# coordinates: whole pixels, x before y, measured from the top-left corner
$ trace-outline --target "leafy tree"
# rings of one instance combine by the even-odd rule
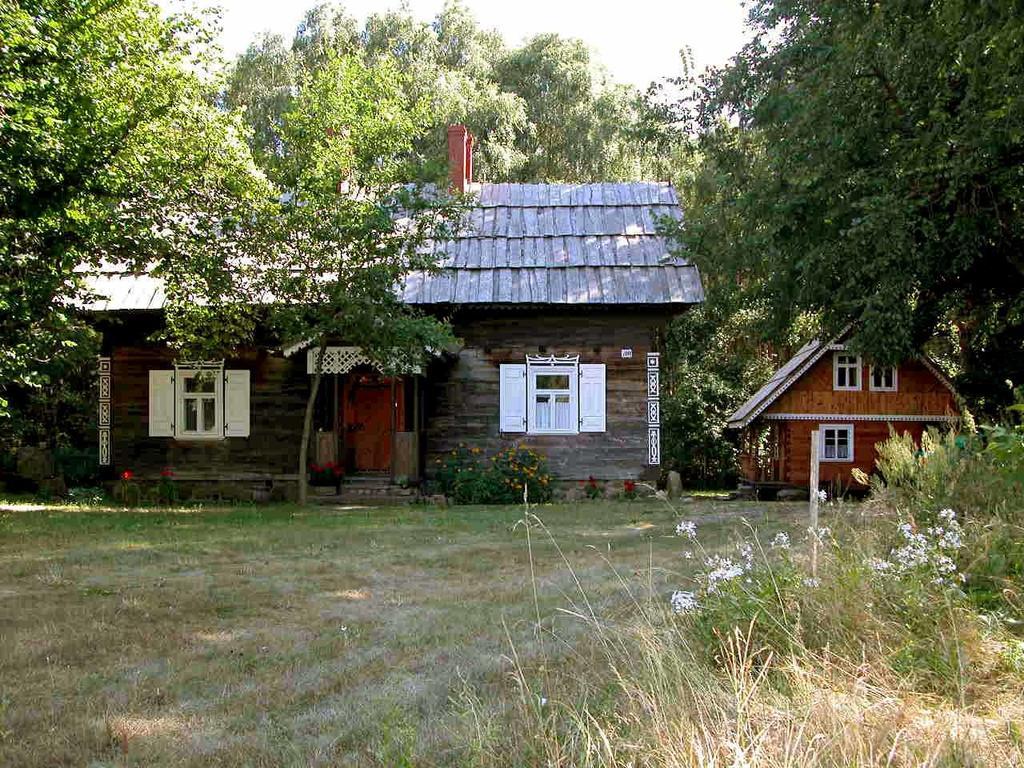
[[[1021,208],[1024,191],[1024,95],[1019,80],[1024,63],[1024,18],[1019,3],[1008,0],[980,3],[963,0],[895,0],[883,3],[758,0],[749,11],[754,37],[729,66],[706,78],[700,100],[701,147],[717,190],[702,209],[691,213],[683,240],[704,271],[737,278],[750,294],[769,303],[774,329],[786,329],[801,312],[818,316],[825,333],[834,333],[853,322],[852,344],[873,359],[888,363],[914,353],[941,328],[952,328],[958,340],[962,390],[992,410],[1011,395],[1001,381],[1024,377],[1024,273]]]
[[[594,61],[587,46],[580,40],[563,38],[553,34],[543,34],[528,40],[523,47],[510,52],[497,64],[497,75],[503,88],[518,94],[527,105],[528,129],[517,136],[517,147],[527,159],[519,177],[536,181],[582,181],[629,179],[644,176],[644,158],[629,128],[638,123],[637,108],[640,96],[630,87],[612,82],[605,70]]]
[[[382,57],[370,67],[353,56],[334,57],[304,83],[292,110],[283,116],[281,169],[292,199],[262,224],[270,244],[261,266],[262,280],[251,284],[253,303],[266,288],[273,297],[270,320],[285,339],[309,342],[317,351],[317,365],[307,403],[298,462],[300,503],[306,501],[306,469],[313,411],[321,379],[320,362],[325,347],[331,339],[355,340],[384,372],[407,373],[426,363],[427,350],[442,350],[453,341],[449,326],[404,304],[396,288],[409,272],[435,270],[437,255],[431,243],[449,239],[460,218],[462,207],[425,181],[415,143],[425,130],[424,107],[408,108],[404,76],[393,61]]]
[[[157,6],[143,0],[25,0],[0,4],[0,273],[0,388],[40,388],[51,384],[69,354],[81,361],[84,345],[93,338],[76,308],[86,295],[82,272],[112,261],[134,268],[148,267],[167,277],[171,290],[181,292],[190,283],[205,281],[210,248],[220,248],[221,236],[247,217],[250,206],[269,192],[240,135],[240,124],[211,105],[208,85],[196,74],[208,64],[206,27],[192,17],[163,18]]]
[[[238,58],[231,69],[223,99],[227,106],[242,109],[253,129],[252,148],[262,167],[274,174],[281,150],[282,116],[292,108],[304,82],[324,66],[329,54],[358,56],[369,65],[381,57],[391,59],[405,76],[403,89],[409,104],[425,104],[428,126],[414,144],[426,160],[441,166],[446,161],[446,127],[455,122],[468,124],[476,136],[475,176],[489,181],[594,181],[670,175],[671,165],[665,162],[664,139],[680,135],[663,125],[661,107],[633,88],[613,83],[582,42],[544,34],[511,51],[497,33],[481,29],[469,11],[456,0],[449,0],[431,22],[416,19],[407,7],[370,16],[360,31],[340,6],[320,5],[309,12],[290,46],[277,36],[262,37]]]

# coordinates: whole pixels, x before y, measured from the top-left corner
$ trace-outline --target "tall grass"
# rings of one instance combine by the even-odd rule
[[[621,580],[628,612],[604,616],[594,610],[579,579],[566,612],[587,626],[591,640],[559,667],[521,664],[514,650],[509,656],[516,703],[497,713],[475,698],[465,709],[465,723],[475,723],[473,753],[481,765],[744,767],[957,766],[1024,766],[1024,643],[1017,637],[1024,536],[1013,537],[1020,503],[1006,477],[992,477],[993,466],[983,447],[935,436],[923,454],[896,437],[882,450],[890,485],[878,481],[870,504],[833,507],[828,519],[836,530],[808,532],[822,540],[817,579],[810,580],[802,546],[774,548],[751,528],[734,563],[712,558],[674,614],[667,598],[638,599],[636,582],[652,585],[651,573]],[[1002,551],[998,569],[983,559]],[[949,512],[939,504],[960,505],[961,511]],[[700,545],[680,539],[680,549]],[[534,526],[544,527],[526,510]],[[485,735],[478,723],[490,722]]]

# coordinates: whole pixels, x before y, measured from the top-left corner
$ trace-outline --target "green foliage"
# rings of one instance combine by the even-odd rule
[[[475,177],[491,181],[594,181],[671,175],[665,158],[686,142],[652,96],[612,82],[581,41],[542,34],[510,50],[497,32],[481,29],[465,5],[449,1],[431,22],[416,19],[407,7],[370,15],[361,29],[340,6],[319,5],[307,13],[290,45],[275,35],[256,40],[232,65],[223,94],[224,104],[241,110],[252,129],[251,146],[262,167],[278,180],[285,118],[306,87],[334,58],[352,56],[369,67],[388,60],[404,75],[401,91],[406,104],[422,106],[426,113],[426,129],[414,142],[416,152],[428,163],[441,168],[447,161],[446,127],[454,122],[466,123],[476,136]]]
[[[1024,156],[1024,94],[1018,86],[1024,62],[1024,19],[1016,2],[904,1],[871,4],[798,0],[760,0],[750,6],[753,39],[729,66],[712,74],[699,93],[702,171],[697,194],[706,202],[690,211],[684,240],[706,274],[740,281],[747,293],[769,302],[773,327],[785,330],[800,312],[820,316],[827,335],[854,323],[853,346],[883,363],[911,357],[937,330],[954,329],[962,392],[993,416],[1011,395],[1003,380],[1024,381],[1024,264],[1021,260]]]
[[[68,488],[85,487],[95,486],[99,478],[99,467],[98,450],[94,448],[80,449],[68,446],[63,446],[54,450],[53,454],[55,474],[63,477]]]
[[[442,459],[438,459],[435,471],[435,480],[441,492],[458,504],[517,504],[523,501],[524,487],[530,503],[543,503],[552,498],[551,479],[544,457],[534,450],[517,445],[500,451],[488,459],[479,448],[460,445]]]
[[[797,326],[792,329],[782,345],[767,345],[761,334],[769,310],[764,303],[751,304],[727,284],[709,288],[706,302],[675,319],[669,327],[662,402],[663,468],[680,472],[684,484],[689,487],[726,487],[734,483],[738,473],[735,435],[726,434],[726,420],[767,378],[788,352],[804,340],[807,333]]]
[[[210,65],[209,30],[200,18],[165,15],[149,0],[38,0],[0,5],[0,151],[0,333],[0,401],[18,410],[5,437],[10,441],[32,438],[28,427],[39,411],[60,412],[67,406],[68,372],[93,353],[94,338],[76,307],[85,300],[84,269],[117,262],[129,268],[151,268],[166,279],[170,294],[217,297],[220,285],[209,283],[209,254],[230,242],[236,223],[249,220],[250,207],[270,193],[241,138],[240,123],[211,104],[211,84],[198,74]],[[47,434],[51,441],[62,442],[61,434]],[[45,419],[46,429],[56,433],[51,419]]]
[[[1012,447],[1006,450],[1004,442],[986,444],[980,437],[960,434],[953,430],[943,433],[931,427],[923,435],[919,447],[908,434],[899,435],[892,433],[889,439],[877,445],[879,475],[873,479],[874,497],[882,503],[917,515],[924,510],[951,508],[975,518],[988,519],[998,514],[1023,515],[1021,475],[1024,453],[1016,453]],[[1013,434],[1003,429],[987,428],[987,433],[1004,435]]]

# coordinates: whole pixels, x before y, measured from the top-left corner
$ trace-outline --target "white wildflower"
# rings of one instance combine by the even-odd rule
[[[682,558],[688,560],[693,559],[694,555],[693,550],[684,550],[682,553]]]
[[[803,586],[810,588],[815,588],[819,587],[821,583],[819,579],[815,577],[808,577],[803,580]]]
[[[827,492],[824,490],[818,490],[817,493],[818,500],[822,503],[827,502],[828,498]]]
[[[709,570],[704,576],[708,593],[715,593],[721,585],[742,576],[745,572],[744,567],[730,559],[719,555],[715,555],[706,559],[705,564]]]
[[[749,572],[753,567],[753,546],[748,542],[744,542],[736,546],[742,561],[744,570]]]
[[[689,591],[675,590],[671,597],[671,606],[674,613],[681,614],[687,614],[696,610],[699,606],[698,602],[694,593]]]
[[[692,541],[696,541],[697,535],[697,530],[696,525],[694,522],[687,520],[682,520],[676,527],[676,535],[684,535]]]
[[[772,549],[786,550],[790,549],[790,538],[788,534],[780,531],[772,538],[770,545]]]

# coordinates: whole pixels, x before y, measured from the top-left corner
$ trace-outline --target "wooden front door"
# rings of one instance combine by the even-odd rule
[[[343,401],[343,420],[347,458],[352,470],[357,472],[390,471],[392,454],[392,429],[393,417],[401,424],[402,413],[392,414],[392,380],[372,372],[361,373],[357,371],[352,373],[346,378]],[[400,408],[402,398],[398,397],[398,404]]]

